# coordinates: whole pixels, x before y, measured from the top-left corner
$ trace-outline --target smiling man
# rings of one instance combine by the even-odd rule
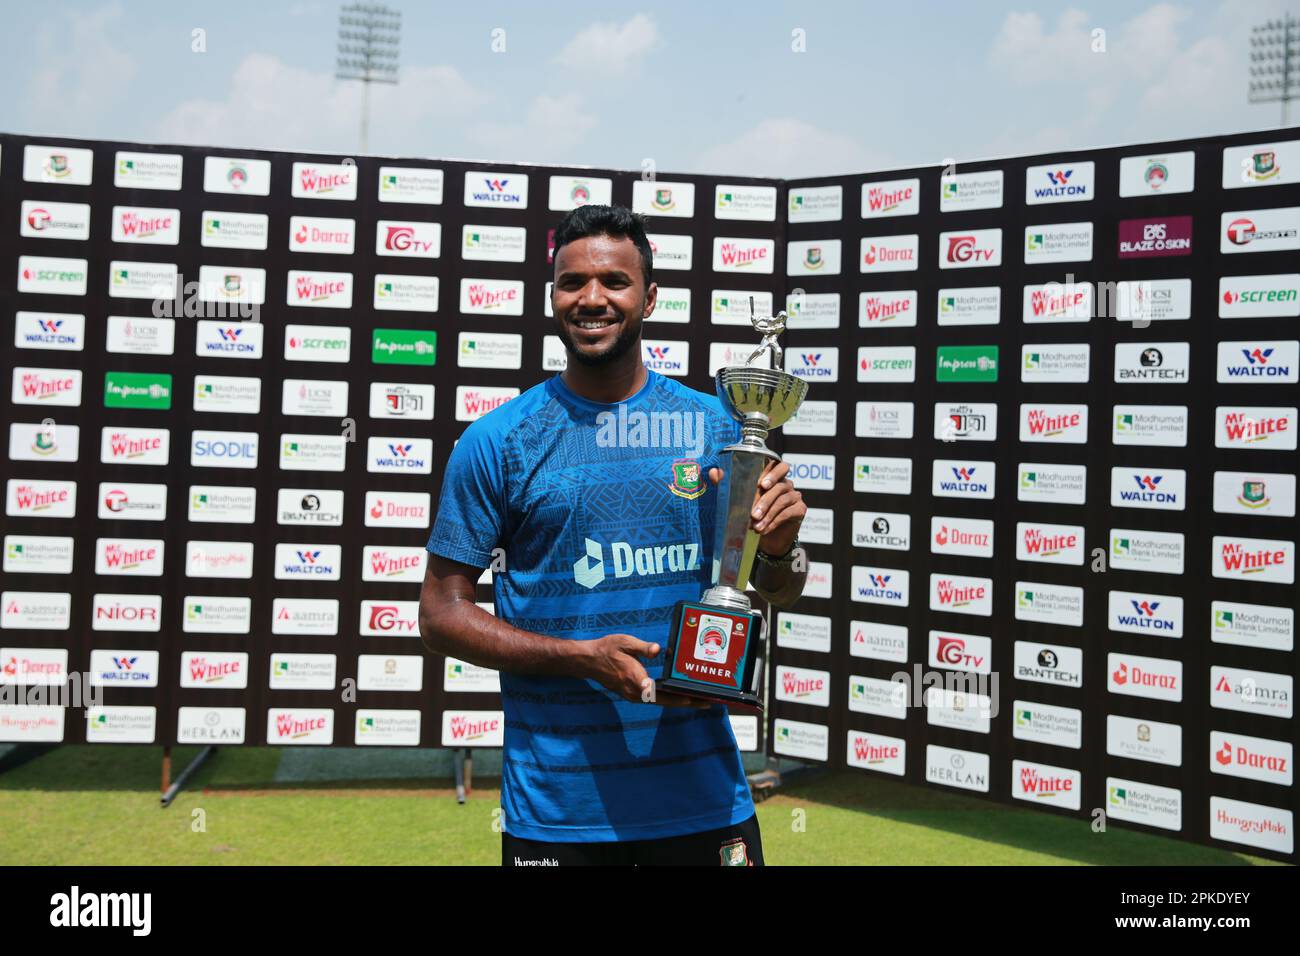
[[[711,582],[715,503],[721,449],[740,438],[740,429],[715,396],[695,391],[644,367],[640,341],[643,322],[655,308],[652,255],[641,218],[622,207],[587,205],[567,214],[555,231],[553,310],[569,367],[469,425],[447,462],[420,606],[420,632],[429,650],[499,670],[505,720],[502,865],[633,864],[762,865],[760,835],[743,767],[725,707],[654,692],[673,607],[679,599],[697,600]],[[752,586],[773,604],[787,608],[802,594],[807,567],[796,535],[807,509],[781,463],[764,473],[750,525],[761,535]],[[493,574],[496,617],[475,605],[475,583],[500,547],[505,567]]]

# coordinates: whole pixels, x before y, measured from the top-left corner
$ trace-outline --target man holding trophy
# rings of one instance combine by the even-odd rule
[[[651,252],[640,217],[619,206],[586,205],[568,214],[555,230],[553,313],[568,356],[567,369],[468,425],[447,462],[420,604],[420,632],[429,650],[499,670],[505,720],[502,865],[763,865],[760,833],[727,707],[757,708],[765,634],[744,593],[748,585],[777,607],[790,607],[804,591],[807,559],[796,538],[807,508],[763,438],[796,412],[808,385],[778,369],[784,316],[754,318],[763,340],[745,365],[719,370],[716,395],[698,392],[644,367],[640,328],[657,303]],[[475,582],[492,565],[495,617],[475,604]]]

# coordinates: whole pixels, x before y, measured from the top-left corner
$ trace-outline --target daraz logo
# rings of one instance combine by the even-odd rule
[[[644,577],[698,570],[700,566],[699,543],[687,543],[650,546],[635,548],[626,541],[615,541],[611,543],[612,560],[615,578]],[[585,588],[592,589],[603,583],[606,577],[603,547],[599,542],[584,537],[585,555],[573,563],[573,571],[575,582]]]

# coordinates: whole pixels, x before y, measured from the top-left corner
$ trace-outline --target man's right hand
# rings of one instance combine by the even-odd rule
[[[669,693],[657,692],[653,680],[648,675],[639,658],[652,659],[660,653],[660,644],[643,641],[629,634],[615,633],[594,640],[579,642],[584,651],[581,676],[592,679],[627,700],[642,703],[654,703],[664,706],[707,708],[713,705],[709,701]]]

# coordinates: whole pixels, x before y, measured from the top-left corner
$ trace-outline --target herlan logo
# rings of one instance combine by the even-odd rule
[[[669,489],[673,494],[686,499],[694,499],[699,497],[706,491],[706,486],[701,477],[699,463],[692,459],[680,459],[672,462],[672,481],[669,485]]]

